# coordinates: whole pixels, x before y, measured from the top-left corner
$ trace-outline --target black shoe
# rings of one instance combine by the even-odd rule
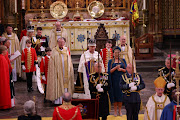
[[[28,92],[31,92],[31,90],[32,89],[28,88]]]
[[[48,102],[47,101],[44,97],[44,103]]]
[[[31,87],[31,91],[34,91],[33,87]]]

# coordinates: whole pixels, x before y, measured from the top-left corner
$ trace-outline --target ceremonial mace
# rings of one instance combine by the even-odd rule
[[[171,82],[172,84],[173,81],[171,75],[171,69],[172,64],[171,60],[172,62],[171,58],[172,60],[171,53],[171,40],[170,42],[170,66],[169,75],[169,79]]]
[[[37,115],[37,107],[36,100],[36,96],[33,96],[33,99],[35,103],[35,109]]]
[[[84,56],[85,62],[86,64],[86,58],[84,52],[84,48],[82,44],[82,49]],[[89,75],[89,71],[87,66],[85,64],[85,66],[87,69]]]
[[[175,72],[176,70],[175,81],[176,79],[176,84],[177,92],[175,93],[177,96],[177,108],[180,107],[179,102],[179,94],[180,96],[179,87],[180,74],[179,69],[179,54],[180,53],[176,52],[176,68]],[[179,119],[180,116],[178,112],[177,116],[177,120],[179,120]]]
[[[133,78],[134,80],[134,62],[133,64],[134,56],[134,42],[132,38],[132,81],[134,82]]]

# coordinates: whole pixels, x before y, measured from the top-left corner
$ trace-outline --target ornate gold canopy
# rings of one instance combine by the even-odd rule
[[[101,2],[97,1],[94,1],[90,3],[87,9],[91,17],[96,18],[98,18],[102,16],[104,12],[104,6]]]
[[[67,6],[64,2],[60,1],[55,1],[57,2],[52,3],[50,7],[50,13],[54,18],[59,19],[64,18],[67,14],[68,11]]]

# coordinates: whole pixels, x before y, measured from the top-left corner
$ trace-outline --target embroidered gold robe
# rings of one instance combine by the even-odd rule
[[[58,45],[52,50],[52,54],[49,60],[48,71],[49,71],[47,77],[48,81],[47,82],[47,86],[46,99],[53,101],[57,99],[62,96],[65,91],[63,90],[66,88],[68,88],[68,92],[72,93],[73,95],[74,87],[74,73],[72,61],[68,51],[66,47],[63,47],[63,50],[60,50]]]
[[[9,38],[6,32],[2,34],[2,37],[5,37],[10,40],[11,44],[8,52],[10,54],[14,54],[15,51],[16,53],[17,49],[20,53],[20,47],[19,40],[16,34],[14,33],[11,34],[11,38],[10,36]],[[15,60],[16,64],[16,71],[19,75],[20,77],[21,75],[21,57],[20,56]],[[14,67],[14,63],[11,63],[12,67],[13,69]]]
[[[151,96],[148,101],[146,105],[146,109],[144,113],[144,120],[160,120],[161,115],[164,107],[168,104],[170,103],[169,97],[165,98],[167,97],[163,94],[161,97],[157,96],[157,94],[156,94],[154,95],[152,96],[154,97]],[[155,100],[157,104],[158,102],[162,104],[157,105],[159,106],[158,110],[155,106],[155,104],[154,100]]]
[[[120,57],[121,58],[125,59],[127,64],[132,63],[132,51],[131,47],[126,44],[124,49],[123,47],[122,49],[121,43],[119,46],[121,49],[121,53],[122,53]],[[136,70],[136,66],[135,57],[133,61],[134,69],[134,73],[138,72]]]
[[[49,45],[49,46],[52,50],[55,46],[56,48],[57,43],[57,39],[61,37],[64,37],[66,39],[66,43],[65,46],[69,48],[70,44],[67,36],[67,32],[65,28],[62,27],[60,32],[57,32],[56,29],[52,29],[50,34]]]

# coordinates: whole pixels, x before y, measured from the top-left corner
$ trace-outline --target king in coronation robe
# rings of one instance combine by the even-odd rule
[[[10,40],[10,46],[8,52],[11,56],[12,55],[18,50],[20,52],[19,40],[16,34],[12,32],[13,29],[11,25],[7,25],[6,28],[6,32],[2,34],[2,37],[4,37]],[[21,57],[17,57],[11,64],[13,69],[12,70],[12,77],[13,81],[17,81],[17,75],[18,73],[20,78],[21,76]]]
[[[88,46],[89,50],[85,51],[81,56],[78,69],[78,76],[75,87],[75,91],[73,95],[73,98],[84,99],[91,99],[91,96],[89,88],[89,78],[90,74],[94,72],[94,63],[99,60],[102,61],[102,59],[98,52],[96,50],[95,52],[96,44],[96,40],[92,39],[89,39],[88,42]],[[104,64],[102,62],[102,72],[105,72]]]

